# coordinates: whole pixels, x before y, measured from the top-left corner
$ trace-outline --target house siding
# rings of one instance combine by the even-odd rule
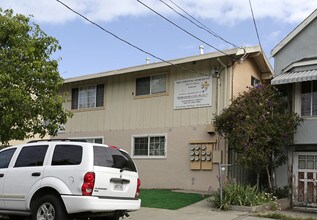
[[[166,156],[159,158],[145,158],[133,157],[138,168],[142,183],[142,188],[168,188],[207,191],[210,186],[216,189],[219,185],[217,177],[219,173],[218,163],[212,163],[212,170],[191,170],[190,151],[191,143],[199,142],[214,143],[214,150],[222,152],[221,163],[227,164],[227,147],[225,141],[219,138],[210,128],[214,116],[229,105],[233,92],[232,82],[237,86],[235,92],[245,90],[246,86],[250,86],[251,75],[260,76],[259,71],[254,64],[255,60],[248,58],[242,63],[235,66],[236,82],[232,81],[233,71],[231,60],[226,57],[205,59],[177,64],[183,68],[172,66],[158,67],[151,69],[127,72],[117,75],[98,77],[88,80],[74,80],[63,85],[60,90],[64,100],[64,108],[71,110],[71,89],[79,87],[104,83],[105,87],[104,106],[95,109],[77,110],[72,110],[74,114],[65,126],[66,130],[58,134],[58,138],[104,137],[104,143],[121,147],[133,155],[132,137],[141,135],[164,134],[166,138]],[[206,107],[174,110],[174,81],[192,78],[211,76],[212,80],[212,106]],[[158,74],[167,72],[167,92],[163,94],[149,97],[135,97],[135,78]],[[213,70],[221,70],[221,66],[219,60],[228,67],[217,73]]]
[[[278,52],[274,57],[275,62],[274,66],[274,70],[275,76],[280,75],[285,67],[296,61],[300,60],[304,58],[315,57],[317,49],[317,44],[312,42],[316,42],[317,24],[317,18],[306,27],[294,38]]]
[[[162,70],[161,73],[168,72],[168,84],[167,94],[163,95],[144,98],[139,98],[134,96],[135,86],[135,78],[140,76],[156,74],[151,72],[143,73],[134,73],[105,78],[99,81],[90,81],[89,84],[98,83],[105,83],[105,106],[101,108],[81,110],[75,110],[73,118],[66,124],[67,132],[106,131],[113,130],[141,129],[148,128],[158,128],[175,127],[190,126],[210,124],[213,116],[216,112],[216,100],[215,95],[216,93],[217,81],[214,77],[212,80],[212,107],[174,110],[174,93],[173,88],[175,80],[202,77],[202,75],[194,74],[183,74],[182,72],[170,70]],[[72,92],[70,87],[66,87],[61,92],[69,95],[65,104],[66,108],[70,110],[71,102],[70,94]],[[208,69],[202,69],[201,72],[206,75],[209,74]],[[72,87],[78,87],[82,85],[76,83]]]

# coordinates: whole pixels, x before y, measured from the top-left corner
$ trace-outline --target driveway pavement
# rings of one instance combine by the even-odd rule
[[[152,208],[142,208],[138,211],[129,213],[131,215],[127,218],[124,218],[124,220],[273,220],[269,218],[256,217],[253,213],[236,211],[222,211],[212,210],[211,204],[206,200],[202,200],[202,201],[186,207],[176,210],[172,210]],[[284,215],[291,216],[295,219],[300,219],[304,218],[317,219],[317,212],[309,212],[309,213],[301,211],[279,211]],[[0,216],[0,220],[8,219]],[[23,218],[20,219],[23,220]]]
[[[267,220],[267,218],[263,218],[251,216],[249,212],[225,211],[214,211],[212,210],[210,202],[204,200],[199,202],[181,209],[175,210],[171,210],[151,208],[142,208],[135,212],[130,213],[130,217],[124,219],[133,220],[182,220],[186,219],[195,220]]]

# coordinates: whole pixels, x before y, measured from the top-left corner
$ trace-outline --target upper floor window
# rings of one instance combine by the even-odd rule
[[[260,81],[261,80],[259,80],[253,76],[251,76],[251,85],[254,87],[256,87],[261,84]]]
[[[302,82],[301,85],[301,115],[304,116],[317,116],[317,81],[308,81],[306,82]]]
[[[142,135],[140,136],[133,136],[133,140],[132,153],[133,156],[150,157],[165,157],[166,155],[166,135]]]
[[[100,107],[104,106],[104,84],[98,84],[100,85],[86,86],[87,87],[73,88],[72,91],[72,102],[71,109],[80,109],[91,108]]]
[[[164,93],[166,92],[167,74],[158,74],[160,75],[155,75],[137,78],[136,79],[136,96],[147,95],[162,93]]]

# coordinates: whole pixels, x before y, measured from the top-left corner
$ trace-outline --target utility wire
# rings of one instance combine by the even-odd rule
[[[213,46],[205,41],[194,35],[185,29],[175,23],[159,13],[159,12],[156,11],[149,6],[142,2],[143,1],[137,0],[137,2],[138,2],[156,14],[162,18],[175,26],[181,30],[189,35],[205,44],[221,53],[235,60],[236,62],[236,58],[233,57],[221,50]]]
[[[171,65],[186,71],[187,70],[193,73],[199,74],[205,76],[210,76],[202,73],[200,73],[195,71],[181,66],[165,60],[143,49],[135,45],[120,37],[115,34],[104,28],[98,24],[94,22],[85,16],[71,8],[71,7],[67,5],[61,1],[59,0],[55,0],[64,6],[68,9],[81,17],[90,23],[94,25],[103,31],[114,37],[119,40],[132,47],[146,54],[163,62]]]
[[[263,49],[262,46],[259,35],[258,30],[256,23],[256,21],[254,15],[252,6],[251,1],[252,0],[249,0],[249,3],[252,16],[253,21],[257,36],[258,42],[261,48],[262,49]]]
[[[221,40],[228,44],[229,44],[234,47],[239,48],[239,46],[235,45],[236,44],[230,42],[226,40],[215,32],[213,31],[212,30],[197,19],[191,15],[181,7],[174,2],[175,1],[169,0],[174,6],[175,6],[188,16],[190,17],[187,17],[177,11],[171,6],[162,0],[160,0],[161,2],[171,9],[176,13],[182,17],[186,19],[198,27],[204,30],[213,36],[220,39]]]

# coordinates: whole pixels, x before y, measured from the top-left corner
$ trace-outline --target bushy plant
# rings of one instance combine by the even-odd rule
[[[274,209],[274,210],[278,209],[278,205],[276,201],[276,197],[271,194],[258,191],[254,185],[254,187],[250,186],[244,186],[232,183],[228,183],[223,187],[222,194],[222,200],[219,190],[212,192],[214,206],[220,209],[227,210],[231,205],[246,206],[254,206],[263,204],[268,203],[270,209]]]
[[[234,152],[238,154],[237,162],[243,166],[254,170],[257,174],[257,185],[259,189],[259,177],[261,172],[265,171],[267,175],[268,185],[272,190],[274,181],[272,177],[274,173],[274,169],[286,163],[287,156],[284,151],[284,147],[293,143],[293,138],[298,126],[304,121],[297,113],[286,111],[288,105],[287,101],[276,88],[270,85],[259,86],[250,88],[242,93],[232,101],[229,107],[223,110],[219,115],[215,116],[214,124],[219,134],[227,139]]]
[[[268,189],[268,192],[272,194],[279,199],[284,198],[288,198],[290,194],[290,191],[289,186],[284,186],[283,188],[279,187],[276,187],[278,188],[272,190]]]

